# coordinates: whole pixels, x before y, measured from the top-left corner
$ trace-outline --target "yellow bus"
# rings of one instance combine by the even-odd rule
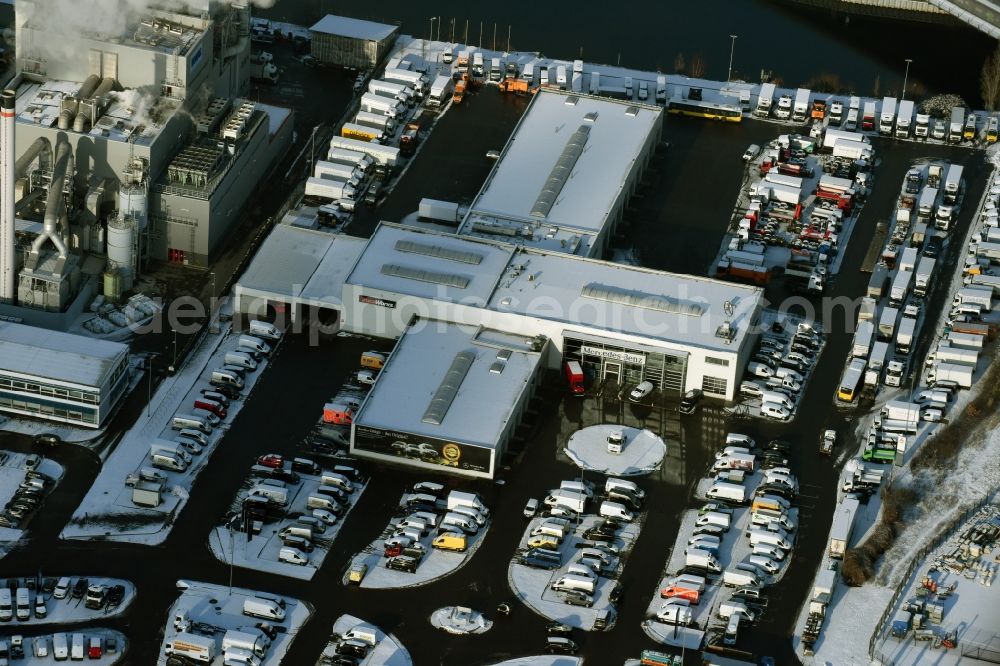
[[[694,100],[670,99],[667,113],[718,120],[725,122],[742,122],[742,110],[737,106],[728,104]]]

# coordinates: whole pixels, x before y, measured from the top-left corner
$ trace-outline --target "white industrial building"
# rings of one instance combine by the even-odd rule
[[[310,28],[311,38],[311,55],[320,62],[343,67],[372,70],[385,58],[399,33],[399,27],[370,21],[335,15],[326,15]]]
[[[552,342],[542,359],[546,367],[558,368],[563,360],[581,360],[592,380],[630,384],[649,379],[666,395],[677,395],[691,388],[702,388],[708,395],[732,401],[752,347],[753,332],[763,302],[760,288],[705,278],[681,275],[525,247],[382,223],[368,242],[279,225],[235,287],[236,311],[256,316],[287,312],[291,320],[337,321],[341,330],[384,338],[400,338],[414,317],[456,323],[512,333],[528,339],[540,335]]]
[[[460,234],[502,241],[546,250],[601,258],[661,139],[663,111],[657,106],[544,89],[535,95],[458,229]]]
[[[147,8],[140,16],[123,9],[116,22],[101,22],[104,13],[96,11],[94,25],[68,25],[64,17],[52,15],[52,0],[24,0],[17,3],[17,73],[10,86],[12,114],[4,113],[3,176],[0,240],[0,315],[49,328],[67,328],[96,293],[117,300],[151,259],[205,267],[263,175],[290,144],[292,123],[287,110],[266,107],[238,98],[250,79],[249,4],[196,0],[174,9]]]
[[[541,380],[544,356],[548,342],[543,338],[530,338],[491,329],[466,327],[435,320],[416,320],[405,330],[352,423],[351,454],[437,470],[442,466],[463,475],[492,478]]]
[[[129,384],[127,345],[6,322],[0,322],[0,411],[93,428],[101,427],[124,395]]]

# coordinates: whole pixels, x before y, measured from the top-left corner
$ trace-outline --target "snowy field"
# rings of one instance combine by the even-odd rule
[[[93,636],[101,639],[102,653],[98,658],[86,657],[86,663],[96,666],[110,666],[121,662],[127,651],[127,640],[125,635],[117,631],[110,629],[89,627],[81,631],[63,633],[67,646],[71,645],[72,637],[76,634],[83,634],[85,654]],[[15,663],[24,666],[33,666],[52,665],[53,659],[53,634],[37,636],[23,638],[24,659],[16,659]],[[109,640],[114,643],[113,652],[106,650]],[[35,656],[43,651],[47,656]]]
[[[616,579],[606,576],[599,576],[592,595],[593,603],[591,607],[568,605],[559,593],[551,589],[551,585],[566,573],[567,567],[575,562],[578,551],[577,544],[589,541],[582,536],[586,530],[602,522],[603,518],[586,514],[577,527],[567,534],[558,548],[562,556],[563,563],[559,568],[552,570],[531,567],[512,560],[509,567],[508,579],[511,589],[521,601],[539,615],[585,631],[595,631],[595,621],[606,616],[607,629],[611,629],[616,615],[614,600],[620,591],[620,584]],[[643,513],[637,517],[635,522],[622,524],[614,543],[620,550],[620,555],[612,560],[611,576],[620,575],[627,557],[639,535],[642,521],[647,515]],[[526,550],[531,531],[543,523],[545,517],[538,517],[531,520],[526,528],[518,547],[518,552]]]
[[[115,606],[106,605],[98,609],[93,609],[86,607],[83,596],[74,598],[70,593],[64,599],[57,599],[51,594],[39,593],[37,589],[29,589],[29,606],[32,610],[32,617],[27,620],[19,620],[15,614],[14,618],[4,625],[8,628],[21,628],[28,630],[42,626],[79,623],[106,619],[119,616],[125,613],[135,598],[137,588],[129,581],[122,579],[99,577],[84,578],[89,585],[103,585],[106,590],[115,585],[121,585],[124,589],[121,602]],[[42,596],[45,606],[45,617],[36,617],[35,610],[39,594]],[[8,577],[6,583],[11,584],[19,581],[14,577]],[[72,584],[77,583],[78,577],[70,578]]]
[[[14,496],[21,482],[25,481],[26,461],[29,455],[12,451],[0,451],[0,457],[6,458],[0,468],[0,505],[6,506]],[[0,557],[9,552],[24,535],[31,520],[37,517],[39,511],[44,513],[44,501],[36,512],[20,520],[17,527],[0,527]],[[64,473],[63,467],[51,459],[42,458],[36,470],[50,480],[45,492],[49,495],[62,478]]]
[[[193,625],[192,632],[217,640],[215,653],[220,654],[222,637],[227,630],[257,625],[262,619],[242,614],[244,603],[248,598],[257,597],[274,600],[284,604],[285,618],[279,622],[271,620],[263,622],[279,629],[259,666],[278,666],[301,628],[314,612],[308,603],[291,598],[239,588],[232,588],[231,592],[227,586],[198,582],[179,580],[176,585],[182,594],[171,607],[166,617],[163,642],[156,666],[166,666],[167,658],[163,653],[162,646],[174,640],[178,632],[172,620],[179,615],[186,615]],[[203,633],[197,629],[206,629]]]
[[[306,564],[300,565],[279,561],[278,554],[283,545],[279,532],[284,528],[300,524],[293,519],[287,518],[264,526],[259,534],[254,534],[248,539],[245,532],[234,530],[229,524],[215,527],[209,535],[209,549],[220,562],[249,569],[306,580],[310,580],[322,565],[347,516],[356,505],[367,485],[367,481],[362,484],[354,484],[354,490],[348,498],[344,512],[333,525],[328,525],[323,533],[312,539],[315,548],[312,553],[307,553],[309,560]],[[312,516],[312,510],[307,505],[307,499],[322,485],[320,477],[299,472],[301,482],[297,485],[286,484],[289,491],[288,513],[300,513],[305,516]],[[237,516],[246,492],[252,484],[248,484],[240,492],[232,507]]]
[[[449,606],[435,610],[430,617],[430,622],[433,627],[451,634],[459,635],[480,634],[489,631],[494,624],[482,613],[466,607]]]
[[[161,544],[166,540],[175,519],[185,506],[191,488],[233,420],[241,409],[252,388],[267,367],[267,360],[263,359],[255,371],[247,371],[241,399],[231,401],[226,419],[209,437],[209,446],[194,459],[185,472],[162,471],[168,478],[159,506],[151,508],[137,506],[132,501],[133,489],[125,485],[125,478],[150,464],[150,444],[157,439],[172,440],[174,436],[170,422],[175,414],[192,412],[194,399],[200,395],[200,389],[210,387],[209,379],[213,370],[223,365],[226,352],[237,349],[239,334],[227,322],[218,334],[206,333],[179,372],[163,381],[154,395],[148,411],[140,416],[134,426],[124,434],[114,451],[105,462],[98,477],[61,534],[62,539],[96,539],[153,545]]]
[[[347,633],[352,629],[360,626],[375,633],[376,638],[376,644],[358,664],[358,666],[411,666],[412,661],[405,647],[392,634],[386,634],[379,628],[356,617],[349,615],[343,615],[336,620],[333,626],[331,640],[324,649],[317,664],[319,666],[326,664],[336,655],[337,638]]]
[[[587,471],[593,471],[612,476],[631,476],[649,474],[659,469],[667,450],[666,443],[650,430],[604,424],[587,427],[570,435],[565,451],[569,458],[580,468]],[[625,436],[621,453],[615,454],[608,452],[608,436],[619,431]]]

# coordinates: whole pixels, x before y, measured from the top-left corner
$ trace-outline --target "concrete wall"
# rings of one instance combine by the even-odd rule
[[[380,41],[358,39],[317,32],[312,32],[311,47],[311,53],[318,61],[344,67],[355,67],[363,69],[373,69],[386,54],[398,35],[398,29],[386,38]]]

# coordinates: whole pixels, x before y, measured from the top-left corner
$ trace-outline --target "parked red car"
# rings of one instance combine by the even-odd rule
[[[257,460],[257,464],[277,469],[283,468],[284,464],[284,459],[282,455],[278,454],[267,454],[259,457]]]

